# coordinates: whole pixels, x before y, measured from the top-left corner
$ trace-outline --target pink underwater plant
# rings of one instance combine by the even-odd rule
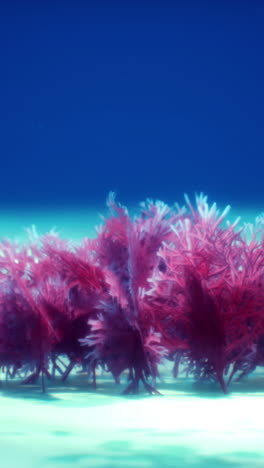
[[[31,382],[38,378],[41,373],[42,377],[42,384],[44,390],[44,375],[49,375],[47,367],[47,359],[53,342],[56,338],[56,332],[46,310],[44,305],[39,299],[39,291],[35,289],[32,279],[32,268],[34,264],[34,257],[32,258],[30,246],[26,249],[13,245],[8,242],[2,242],[1,247],[2,257],[0,262],[2,272],[0,302],[0,321],[1,345],[0,354],[1,364],[14,366],[14,369],[19,369],[24,364],[33,364],[34,371],[27,380]]]
[[[56,356],[63,354],[67,356],[70,362],[63,375],[65,380],[76,363],[82,363],[84,367],[84,351],[80,344],[80,339],[85,337],[89,330],[88,320],[92,317],[96,316],[96,309],[99,300],[102,300],[108,289],[102,269],[93,263],[90,253],[86,253],[85,259],[80,256],[80,249],[74,247],[68,248],[60,248],[53,243],[53,239],[49,240],[45,239],[43,250],[54,268],[53,282],[58,291],[60,284],[61,297],[63,301],[59,308],[61,320],[56,322],[56,328],[59,329],[59,338],[53,348],[54,363],[58,366],[56,362]],[[46,290],[45,301],[52,309],[53,305],[47,297],[47,288]],[[59,313],[57,313],[57,320],[59,317]]]
[[[152,329],[152,323],[145,311],[143,290],[149,288],[148,279],[160,260],[157,253],[163,241],[171,236],[170,222],[174,221],[182,215],[174,213],[165,205],[160,202],[155,204],[151,202],[144,206],[141,216],[132,221],[126,209],[116,204],[111,194],[108,204],[113,214],[106,222],[99,232],[94,247],[96,261],[102,266],[109,288],[109,299],[99,306],[100,314],[96,321],[90,321],[91,333],[82,343],[90,345],[95,344],[95,350],[91,356],[96,361],[104,364],[112,372],[117,382],[123,370],[128,370],[131,381],[124,393],[137,393],[140,379],[150,393],[157,392],[146,380],[149,376],[157,377],[157,364],[161,359],[162,353],[158,336]]]
[[[182,367],[197,380],[216,380],[226,394],[228,384],[235,378],[240,379],[264,363],[264,257],[263,216],[257,218],[256,224],[238,228],[238,219],[232,224],[224,223],[230,207],[219,213],[215,204],[210,207],[204,194],[196,196],[195,206],[186,195],[186,209],[176,205],[171,208],[161,202],[148,201],[142,204],[140,214],[132,219],[126,208],[116,203],[111,193],[108,200],[110,215],[98,230],[96,239],[85,239],[79,244],[62,239],[53,231],[40,238],[34,229],[28,230],[29,242],[23,246],[3,239],[0,245],[0,366],[10,377],[25,375],[24,383],[34,383],[40,376],[45,390],[45,377],[52,378],[57,371],[65,380],[76,364],[93,373],[93,381],[96,386],[96,368],[100,366],[111,373],[118,384],[123,373],[127,374],[129,382],[123,393],[137,393],[141,381],[149,393],[158,393],[155,383],[159,373],[159,365],[166,359],[174,360],[173,375],[177,376]]]
[[[211,378],[218,380],[224,392],[227,391],[224,376],[232,362],[238,359],[251,348],[260,332],[263,313],[263,294],[259,294],[258,279],[254,283],[252,275],[247,275],[247,267],[241,263],[241,258],[248,258],[248,245],[242,240],[240,231],[235,231],[237,222],[224,228],[220,225],[227,213],[228,207],[219,217],[215,204],[210,208],[205,197],[201,195],[196,198],[197,210],[192,205],[187,197],[187,203],[190,208],[190,216],[173,226],[174,236],[170,243],[164,243],[158,255],[164,260],[164,271],[157,271],[153,276],[153,294],[150,300],[157,316],[162,317],[159,326],[164,345],[177,359],[177,366],[180,361],[179,356],[182,356],[189,369],[198,379]],[[263,257],[263,250],[259,245],[257,258]],[[260,266],[255,264],[256,278],[260,272]],[[247,320],[251,320],[250,328]],[[252,268],[252,258],[249,262]]]

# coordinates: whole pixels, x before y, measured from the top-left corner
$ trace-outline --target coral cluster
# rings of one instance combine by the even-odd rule
[[[54,232],[39,237],[32,228],[27,245],[20,245],[4,240],[0,244],[0,365],[8,377],[20,377],[24,383],[33,383],[41,376],[44,390],[46,377],[51,378],[57,371],[65,380],[75,365],[80,365],[92,375],[96,386],[96,369],[101,367],[112,374],[117,384],[123,372],[128,373],[129,383],[124,393],[137,393],[141,382],[150,393],[158,393],[155,383],[159,373],[159,366],[166,358],[174,362],[173,373],[177,378],[180,363],[184,371],[198,380],[217,380],[225,394],[232,379],[239,379],[253,371],[259,365],[264,365],[264,217],[258,217],[254,225],[238,226],[239,219],[232,224],[225,221],[229,206],[220,216],[215,204],[210,207],[204,194],[197,196],[195,207],[185,196],[186,206],[181,208],[177,205],[170,207],[161,202],[148,201],[142,204],[140,212],[133,220],[125,208],[115,202],[114,195],[110,194],[108,201],[110,213],[98,230],[96,239],[85,238],[80,244],[60,239]]]

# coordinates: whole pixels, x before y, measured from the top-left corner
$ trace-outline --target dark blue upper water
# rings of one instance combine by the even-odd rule
[[[37,1],[17,2],[11,0],[1,2],[0,29],[0,55],[1,63],[0,86],[0,140],[1,162],[0,206],[25,204],[44,205],[103,205],[109,190],[116,190],[120,200],[126,204],[149,197],[163,199],[168,202],[182,199],[183,192],[205,191],[217,202],[261,206],[263,199],[264,141],[263,137],[264,71],[263,60],[264,32],[264,7],[261,1],[217,1],[213,2],[165,1]]]

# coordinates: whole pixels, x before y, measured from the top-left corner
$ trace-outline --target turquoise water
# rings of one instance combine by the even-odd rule
[[[92,211],[88,209],[70,208],[62,208],[58,207],[52,210],[48,208],[42,209],[32,208],[27,206],[23,206],[18,209],[11,208],[0,211],[0,237],[6,237],[23,243],[27,238],[26,228],[30,228],[34,224],[39,234],[44,234],[53,228],[59,233],[62,238],[69,238],[78,241],[85,237],[95,237],[96,234],[95,227],[102,222],[99,211]],[[101,212],[105,213],[105,208],[102,203],[102,208]]]
[[[25,229],[35,225],[39,234],[43,234],[54,228],[59,232],[61,237],[68,238],[79,241],[84,237],[96,237],[95,227],[101,224],[103,216],[107,214],[107,210],[103,199],[102,204],[98,209],[87,206],[87,208],[72,207],[60,207],[55,205],[55,208],[50,207],[44,208],[33,208],[26,205],[19,208],[10,208],[0,211],[0,238],[7,237],[12,240],[23,241],[27,240],[27,234]],[[228,219],[232,222],[239,216],[241,216],[241,222],[254,222],[255,217],[259,215],[261,211],[261,207],[259,206],[244,208],[235,205],[231,210]],[[138,212],[138,206],[135,205],[129,208],[130,213]],[[184,201],[180,200],[181,206]],[[123,199],[118,201],[123,203]]]

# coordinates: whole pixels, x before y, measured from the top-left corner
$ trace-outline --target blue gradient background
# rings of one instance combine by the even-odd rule
[[[115,190],[123,204],[137,203],[146,197],[159,198],[169,202],[182,199],[183,192],[203,191],[220,204],[234,204],[263,210],[263,147],[264,68],[263,64],[264,28],[264,4],[260,1],[133,1],[18,1],[6,0],[1,2],[0,29],[1,72],[0,77],[0,140],[1,162],[0,207],[34,206],[38,209],[45,207],[102,207],[109,190]]]

